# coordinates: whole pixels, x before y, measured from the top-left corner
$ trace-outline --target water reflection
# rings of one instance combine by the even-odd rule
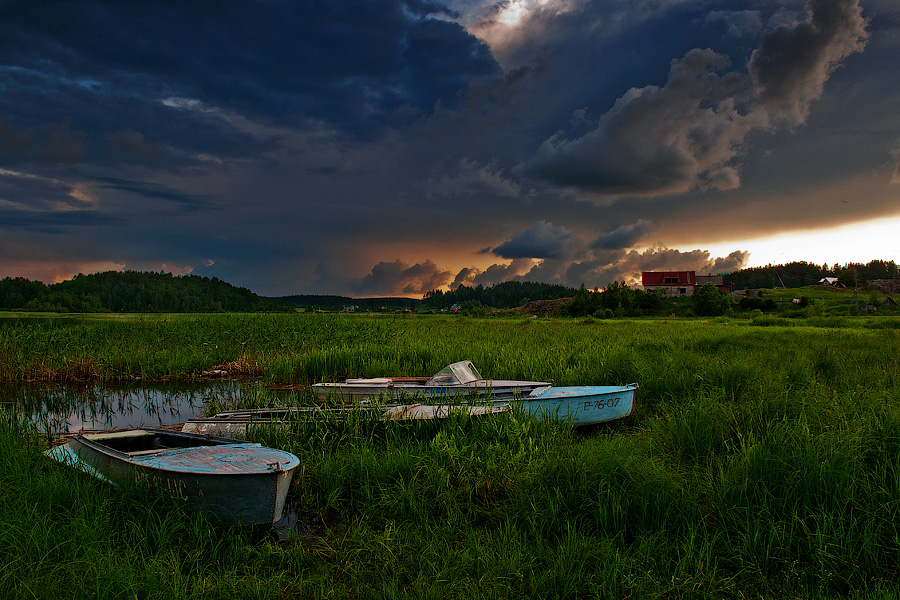
[[[79,386],[41,386],[17,384],[0,386],[0,407],[38,425],[42,430],[57,433],[173,425],[202,414],[205,405],[214,400],[219,405],[234,405],[242,392],[240,384],[228,381],[222,382],[176,383],[147,386],[130,386],[116,387],[95,385]]]

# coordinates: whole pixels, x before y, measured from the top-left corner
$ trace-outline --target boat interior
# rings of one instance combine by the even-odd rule
[[[132,455],[148,454],[164,451],[164,450],[235,443],[236,441],[223,438],[199,437],[190,435],[186,435],[176,431],[156,430],[146,430],[142,429],[98,434],[87,434],[83,437],[89,440],[118,451]]]

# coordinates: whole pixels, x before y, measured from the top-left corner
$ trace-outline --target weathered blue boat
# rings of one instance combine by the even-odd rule
[[[201,508],[212,512],[224,521],[252,525],[271,525],[281,519],[293,472],[299,465],[299,459],[291,453],[229,438],[195,435],[171,430],[147,428],[94,434],[78,434],[63,445],[52,448],[46,452],[49,457],[114,484],[146,479],[156,482],[193,508]]]
[[[623,386],[549,386],[537,389],[522,398],[493,400],[494,405],[511,405],[521,407],[524,413],[543,419],[555,419],[567,422],[574,426],[591,425],[626,417],[633,412],[635,393],[639,386],[636,382]]]

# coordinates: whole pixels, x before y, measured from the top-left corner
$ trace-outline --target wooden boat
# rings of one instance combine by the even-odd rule
[[[207,418],[191,418],[182,425],[182,432],[205,435],[244,436],[252,426],[282,426],[296,420],[309,419],[342,419],[351,414],[358,414],[372,419],[406,421],[443,419],[457,413],[463,413],[471,417],[478,417],[505,412],[512,407],[506,405],[427,405],[418,403],[382,406],[366,405],[342,408],[296,407],[252,409],[223,412]]]
[[[494,405],[519,406],[524,413],[543,419],[556,419],[568,422],[574,426],[592,425],[625,417],[633,413],[634,399],[638,384],[633,383],[623,386],[564,386],[556,387],[550,386],[536,390],[522,399],[511,399],[493,400]]]
[[[551,385],[551,382],[544,382],[509,380],[485,380],[471,362],[467,360],[450,364],[430,378],[409,378],[391,377],[360,379],[350,379],[337,383],[317,383],[312,386],[320,400],[341,400],[348,403],[369,399],[402,402],[411,399],[423,400],[439,398],[479,398],[502,399],[526,396],[536,389]]]
[[[171,430],[147,428],[114,432],[76,435],[65,444],[50,449],[45,453],[51,458],[117,485],[146,478],[155,481],[193,508],[209,510],[227,522],[236,522],[246,525],[271,525],[281,518],[292,475],[300,460],[291,453],[229,438],[195,435]]]

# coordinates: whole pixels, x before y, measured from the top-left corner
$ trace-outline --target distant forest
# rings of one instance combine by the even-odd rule
[[[480,285],[472,287],[461,285],[454,290],[446,292],[435,290],[426,293],[422,302],[425,306],[433,308],[448,308],[455,304],[460,306],[476,304],[501,309],[515,308],[531,301],[574,297],[578,289],[555,284],[528,282],[507,281],[486,288]]]
[[[875,260],[865,264],[849,264],[842,266],[836,264],[831,267],[803,262],[794,262],[783,265],[774,265],[744,269],[724,275],[724,283],[731,286],[732,290],[775,288],[794,288],[817,284],[824,277],[838,278],[838,284],[846,287],[865,286],[868,281],[898,278],[898,265],[892,261]]]
[[[77,275],[73,279],[50,285],[21,278],[5,278],[0,281],[0,310],[22,310],[44,312],[240,312],[288,311],[293,309],[284,303],[261,297],[247,289],[233,286],[218,279],[190,275],[178,276],[166,273],[123,271],[109,271],[90,275]]]
[[[391,312],[412,310],[433,312],[449,309],[455,305],[469,313],[486,309],[512,309],[533,301],[575,298],[574,306],[590,311],[607,310],[618,313],[645,312],[654,310],[656,301],[637,290],[630,290],[621,282],[608,282],[604,292],[612,292],[602,299],[581,289],[546,283],[509,281],[487,287],[462,285],[451,291],[434,290],[426,293],[423,299],[395,298],[354,298],[332,295],[297,295],[274,298],[261,297],[245,288],[236,287],[218,279],[191,275],[175,276],[169,273],[109,271],[90,275],[79,274],[71,280],[49,285],[22,278],[5,278],[0,281],[0,310],[20,310],[42,312],[286,312],[300,310]],[[864,286],[872,280],[898,280],[898,268],[895,262],[876,260],[866,264],[822,265],[800,262],[745,269],[723,275],[724,283],[734,289],[797,288],[816,284],[824,277],[835,277],[845,287]]]

